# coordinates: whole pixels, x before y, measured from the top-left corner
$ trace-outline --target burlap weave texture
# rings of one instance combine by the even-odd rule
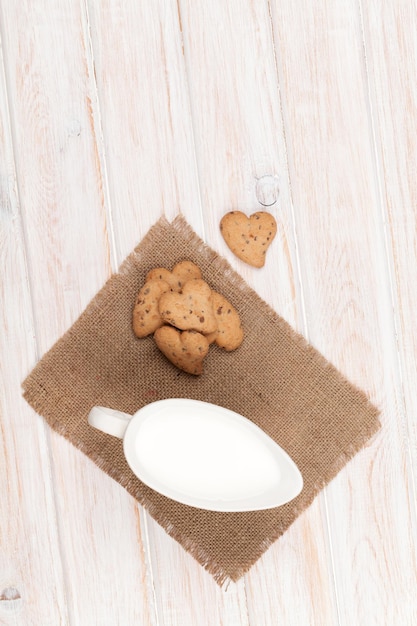
[[[318,493],[379,428],[378,412],[363,392],[355,387],[269,307],[218,254],[203,243],[180,215],[171,223],[161,217],[116,273],[112,276],[75,323],[41,360],[23,383],[24,397],[52,427],[80,449],[135,497],[165,529],[211,573],[219,584],[241,577],[310,503]],[[87,425],[87,415],[93,405],[102,405],[133,413],[149,402],[170,397],[185,397],[212,402],[243,414],[261,427],[287,451],[300,468],[305,485],[300,495],[290,503],[270,510],[244,513],[220,513],[192,508],[173,501],[151,490],[133,475],[124,458],[121,441],[101,433]],[[202,377],[194,377],[178,370],[159,352],[152,338],[136,339],[131,328],[132,311],[136,295],[150,269],[160,266],[170,268],[185,258],[197,263],[210,286],[227,297],[240,313],[246,337],[240,348],[231,354],[211,346]]]

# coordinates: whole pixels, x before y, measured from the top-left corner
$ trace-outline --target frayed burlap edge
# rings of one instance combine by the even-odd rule
[[[61,435],[87,456],[101,469],[114,479],[147,510],[153,519],[164,528],[168,535],[181,544],[214,579],[220,587],[225,588],[232,582],[239,580],[277,539],[290,527],[279,528],[259,545],[258,553],[247,566],[236,569],[232,577],[221,566],[193,541],[185,537],[158,508],[158,507],[129,482],[132,482],[120,473],[106,466],[106,461],[86,447],[83,441],[73,436],[61,422],[46,417],[45,420],[54,431]],[[228,262],[200,239],[180,213],[171,223],[163,216],[152,226],[139,245],[122,263],[118,272],[120,276],[127,275],[140,259],[140,247],[152,244],[161,226],[171,226],[187,239],[195,248],[197,253],[203,254],[213,267],[221,271],[235,287],[243,291],[250,292],[258,298],[260,312],[273,319],[277,319],[277,313],[236,273]],[[320,483],[315,484],[309,501],[295,510],[294,522],[319,493],[358,452],[381,427],[378,419],[379,410],[371,404],[370,400],[362,390],[348,381],[339,371],[340,382],[350,386],[368,405],[374,414],[375,420],[372,426],[352,441],[347,449],[343,451],[328,470],[327,474]],[[281,322],[287,326],[293,340],[308,351],[314,351],[314,358],[321,367],[334,369],[334,366],[285,321],[281,317]],[[30,374],[22,384],[24,399],[41,415],[43,410],[42,389],[38,387],[40,393],[36,393],[35,388],[27,389],[27,385],[31,375]],[[108,295],[105,284],[79,317],[91,314],[91,305],[100,308],[103,297]],[[71,328],[65,334],[73,332]]]

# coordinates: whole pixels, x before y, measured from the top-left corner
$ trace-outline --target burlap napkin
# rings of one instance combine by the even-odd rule
[[[46,421],[117,481],[145,507],[156,521],[206,568],[219,584],[241,577],[310,503],[316,495],[379,428],[378,411],[361,391],[348,382],[325,358],[268,306],[218,254],[203,243],[180,215],[170,224],[164,217],[153,227],[121,267],[119,273],[111,277],[75,323],[41,360],[23,383],[24,397]],[[101,433],[87,425],[87,415],[93,405],[102,405],[133,413],[149,402],[170,397],[189,397],[218,404],[243,414],[261,427],[285,449],[300,467],[305,486],[297,498],[284,506],[264,511],[240,513],[216,513],[181,505],[151,490],[133,475],[124,458],[121,441]],[[170,268],[182,259],[192,260],[200,266],[203,276],[213,289],[225,295],[240,313],[245,331],[244,343],[232,354],[213,346],[206,360],[204,375],[195,378],[176,369],[159,352],[152,338],[136,339],[131,328],[132,310],[136,295],[150,269],[159,266]]]

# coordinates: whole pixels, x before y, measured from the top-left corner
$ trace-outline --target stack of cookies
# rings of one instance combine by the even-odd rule
[[[239,315],[236,310],[224,296],[212,290],[202,277],[200,268],[191,261],[186,260],[179,263],[170,271],[165,268],[155,268],[147,274],[145,283],[138,293],[133,312],[133,329],[136,336],[142,339],[152,334],[159,349],[175,366],[190,374],[199,375],[203,373],[203,361],[213,343],[229,352],[238,348],[243,339],[243,331]]]

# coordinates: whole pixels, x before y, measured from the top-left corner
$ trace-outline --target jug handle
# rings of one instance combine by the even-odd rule
[[[107,434],[123,439],[127,426],[132,416],[126,413],[105,407],[95,406],[90,411],[88,418],[88,423],[95,428]]]

